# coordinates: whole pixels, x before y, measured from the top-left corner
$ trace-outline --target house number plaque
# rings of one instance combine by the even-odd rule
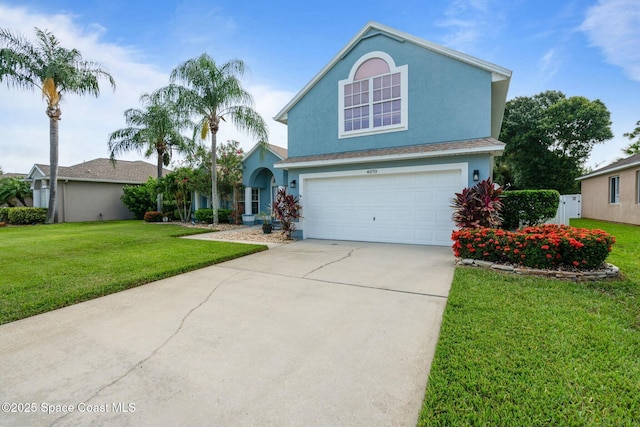
[[[369,174],[377,174],[378,170],[376,169],[370,169],[369,171],[368,169],[366,173]]]

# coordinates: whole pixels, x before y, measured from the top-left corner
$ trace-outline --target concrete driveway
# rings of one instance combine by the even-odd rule
[[[415,426],[453,274],[453,257],[450,249],[437,247],[305,240],[38,316],[0,326],[0,402],[4,402],[0,416],[0,426],[97,425],[274,426]]]

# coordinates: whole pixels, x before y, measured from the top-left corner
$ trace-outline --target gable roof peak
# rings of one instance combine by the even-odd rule
[[[267,143],[267,151],[271,152],[279,158],[283,160],[288,157],[288,151],[287,149],[273,144]],[[255,151],[260,149],[260,145],[261,144],[257,143],[244,155],[244,159],[246,159],[252,155]]]
[[[273,119],[287,125],[288,116],[288,112],[318,81],[346,55],[372,30],[377,30],[385,34],[401,41],[407,41],[424,48],[480,68],[490,72],[492,76],[492,83],[500,83],[508,88],[512,73],[510,70],[472,56],[440,45],[373,21],[369,21],[319,72],[315,75]],[[504,101],[500,100],[503,105],[506,101],[506,88],[501,88],[499,98],[505,97]],[[499,115],[501,123],[502,117],[502,112]],[[504,104],[501,109],[504,110]]]

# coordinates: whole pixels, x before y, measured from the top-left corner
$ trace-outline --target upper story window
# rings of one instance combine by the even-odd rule
[[[396,67],[392,58],[384,52],[371,52],[358,60],[352,68],[348,79],[339,82],[339,137],[343,138],[374,133],[404,130],[408,128],[407,110],[408,96],[407,65]]]

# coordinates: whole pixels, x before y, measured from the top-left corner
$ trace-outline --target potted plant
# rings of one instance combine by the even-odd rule
[[[270,212],[268,213],[264,212],[260,212],[258,216],[262,223],[262,229],[264,234],[270,234],[272,231],[272,217]]]

